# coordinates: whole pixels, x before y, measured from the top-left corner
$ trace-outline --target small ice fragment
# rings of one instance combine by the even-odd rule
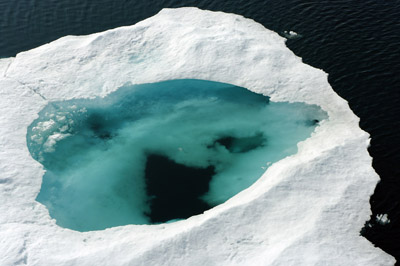
[[[57,115],[56,116],[57,121],[61,121],[60,122],[65,120],[67,118],[65,116]]]
[[[377,215],[376,216],[376,222],[380,224],[381,225],[385,225],[389,223],[390,223],[390,219],[389,219],[387,214],[379,214]]]
[[[55,147],[54,147],[57,142],[58,141],[63,139],[71,135],[72,134],[68,134],[54,133],[53,135],[49,136],[47,140],[46,141],[43,146],[44,146],[44,152],[50,153],[55,151]]]
[[[289,30],[291,31],[284,31],[283,34],[286,38],[291,39],[299,38],[303,36],[302,35],[297,33],[298,32],[293,31]]]
[[[47,121],[40,122],[36,125],[38,126],[34,128],[34,130],[36,129],[42,131],[46,131],[50,129],[56,124],[54,120],[52,119],[51,119]]]

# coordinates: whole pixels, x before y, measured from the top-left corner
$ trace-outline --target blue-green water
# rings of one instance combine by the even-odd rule
[[[37,200],[47,206],[51,215],[60,226],[82,231],[101,229],[120,225],[157,223],[175,219],[183,219],[202,212],[225,201],[252,184],[264,173],[270,164],[297,152],[297,143],[309,137],[317,124],[327,116],[319,107],[298,103],[270,103],[268,97],[253,93],[244,88],[217,82],[194,80],[174,80],[157,83],[122,87],[104,98],[70,100],[61,102],[54,102],[45,107],[29,128],[27,136],[29,149],[33,157],[44,165],[46,172]]]

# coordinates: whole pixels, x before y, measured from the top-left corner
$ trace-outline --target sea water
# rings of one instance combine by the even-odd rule
[[[103,98],[73,100],[49,103],[39,114],[39,118],[34,121],[28,129],[27,140],[31,155],[44,166],[46,171],[37,200],[46,206],[58,225],[80,231],[96,230],[127,224],[153,224],[188,218],[224,202],[252,184],[263,174],[272,163],[297,152],[297,143],[309,137],[320,121],[326,118],[326,114],[319,107],[300,103],[272,103],[269,98],[230,84],[198,80],[172,80],[158,83],[124,86]]]

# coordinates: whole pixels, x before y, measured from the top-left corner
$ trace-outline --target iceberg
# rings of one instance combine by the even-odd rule
[[[346,101],[338,96],[329,85],[326,73],[305,64],[285,46],[285,39],[252,20],[234,14],[206,11],[195,8],[164,9],[156,15],[136,24],[86,36],[68,36],[29,51],[20,53],[14,58],[0,59],[0,169],[0,265],[277,265],[393,265],[395,260],[361,236],[359,232],[370,215],[369,198],[379,180],[371,165],[372,160],[367,151],[370,136],[359,128],[359,119],[353,114]],[[30,155],[27,140],[28,129],[39,117],[39,113],[53,102],[106,97],[127,84],[145,84],[184,79],[205,80],[231,84],[268,97],[271,103],[301,103],[318,106],[327,113],[327,118],[321,121],[309,138],[297,144],[297,152],[272,164],[255,183],[218,206],[187,219],[152,225],[125,225],[94,231],[80,232],[59,226],[50,215],[47,207],[36,200],[40,191],[45,173],[44,167]],[[58,132],[52,132],[44,143],[38,135],[31,139],[43,144],[45,152],[54,152],[54,144],[72,138],[65,127]],[[61,116],[47,121],[40,121],[35,125],[46,131],[51,131],[54,119],[63,120]]]

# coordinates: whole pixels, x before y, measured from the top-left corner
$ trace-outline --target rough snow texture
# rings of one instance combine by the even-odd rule
[[[352,113],[346,101],[334,93],[327,81],[327,74],[305,64],[286,47],[284,39],[255,22],[237,15],[205,11],[194,8],[164,9],[159,14],[135,25],[86,36],[68,36],[29,51],[18,54],[16,58],[0,60],[0,208],[0,265],[160,265],[390,265],[396,261],[358,234],[370,214],[369,199],[379,178],[371,166],[371,158],[368,153],[369,135],[358,127],[359,119]],[[83,233],[61,228],[50,217],[46,208],[34,200],[39,192],[44,171],[42,166],[30,156],[26,143],[26,129],[48,101],[105,95],[126,83],[144,83],[181,78],[210,80],[234,84],[270,96],[272,101],[298,101],[320,105],[330,117],[318,127],[312,137],[298,144],[298,153],[273,164],[257,182],[225,203],[202,214],[176,223],[157,225],[133,225]]]

